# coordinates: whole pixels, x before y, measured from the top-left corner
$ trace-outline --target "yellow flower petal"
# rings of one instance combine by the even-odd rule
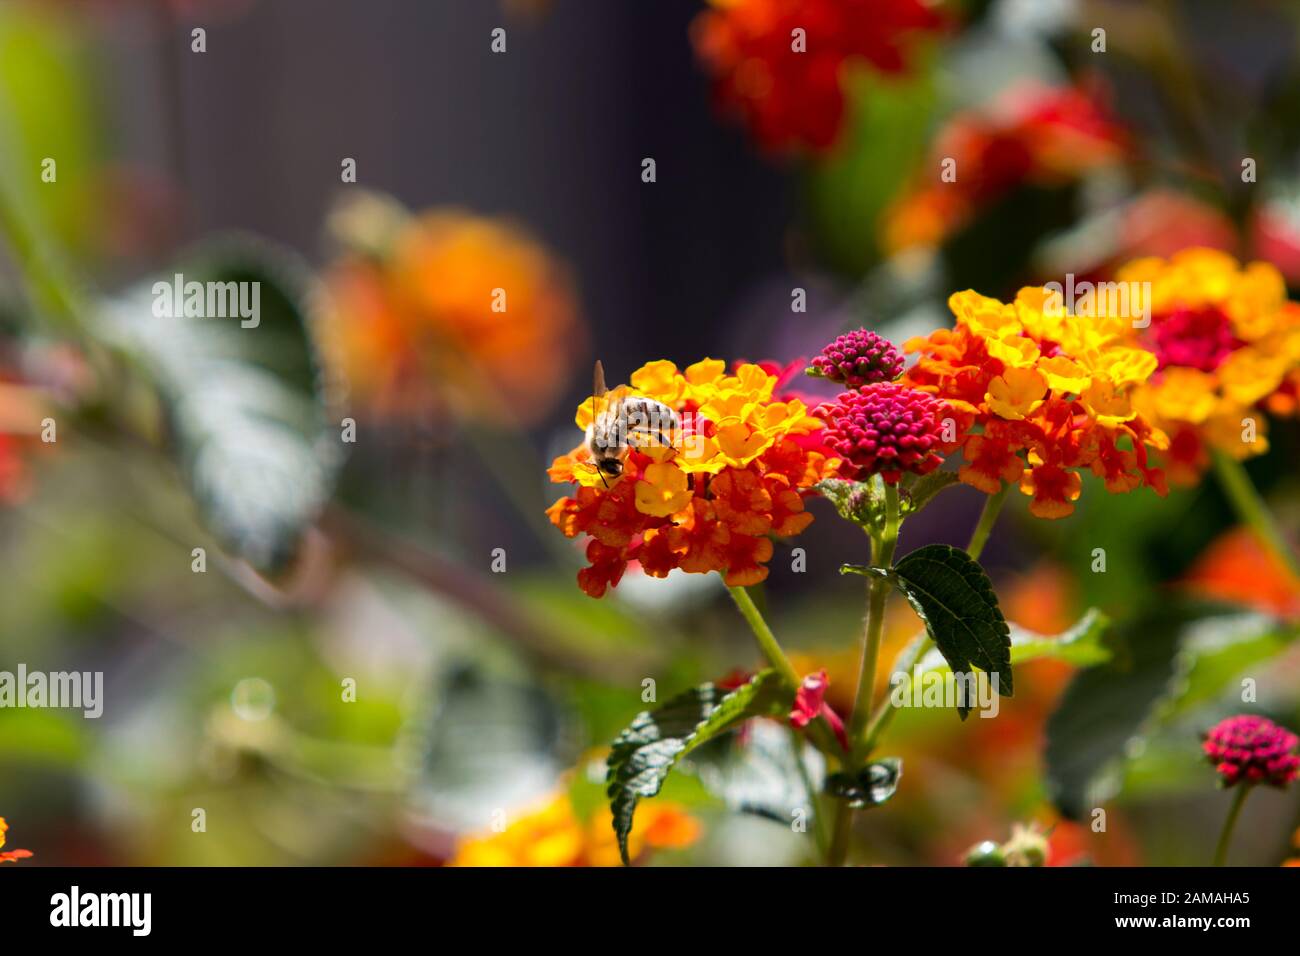
[[[648,466],[635,487],[636,509],[642,513],[658,517],[666,517],[676,513],[689,505],[691,498],[686,474],[672,462],[658,462]]]
[[[1046,377],[1033,368],[1007,368],[1002,376],[996,377],[990,381],[985,398],[989,408],[1000,417],[1011,420],[1021,420],[1041,406],[1048,387]]]

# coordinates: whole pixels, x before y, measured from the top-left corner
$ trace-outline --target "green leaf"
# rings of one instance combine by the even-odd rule
[[[821,780],[826,768],[824,756],[800,734],[773,721],[757,721],[742,735],[733,733],[717,739],[693,754],[690,761],[704,787],[723,801],[730,812],[751,814],[788,825],[792,808],[802,807],[813,814],[817,807],[809,807],[806,780]]]
[[[406,799],[420,812],[458,831],[471,832],[487,827],[493,808],[502,808],[510,815],[549,794],[572,761],[570,720],[553,695],[542,689],[496,673],[487,666],[458,659],[437,676],[428,714],[418,714],[408,729],[422,739],[422,757]]]
[[[901,500],[901,513],[905,517],[919,511],[943,490],[960,483],[958,475],[954,472],[936,470],[926,475],[919,477],[903,486]]]
[[[164,406],[169,442],[207,526],[226,547],[261,571],[276,572],[294,558],[300,536],[328,499],[344,448],[326,410],[326,388],[311,334],[317,297],[306,267],[290,255],[259,241],[231,239],[205,244],[156,281],[170,285],[178,272],[186,282],[258,283],[259,307],[257,322],[233,317],[159,317],[154,314],[154,282],[145,282],[106,308],[104,334],[150,378]]]
[[[873,761],[855,775],[839,772],[831,775],[826,781],[826,792],[832,797],[848,801],[850,807],[857,809],[868,808],[881,805],[894,795],[902,775],[902,762],[900,758],[890,757]]]
[[[1056,636],[1046,636],[1021,627],[1014,623],[1009,624],[1011,644],[1010,657],[1013,666],[1041,659],[1059,660],[1079,667],[1090,667],[1110,660],[1111,652],[1102,641],[1111,623],[1109,618],[1097,608],[1091,608],[1070,628]],[[948,670],[948,665],[937,651],[932,651],[923,658],[919,665],[923,673]]]
[[[885,577],[900,590],[926,626],[927,631],[954,672],[960,674],[969,673],[973,665],[997,677],[999,695],[1009,697],[1013,695],[1010,633],[989,579],[977,562],[963,550],[935,543],[911,552],[890,569],[845,565],[840,571]],[[962,719],[966,718],[970,707],[958,707]]]
[[[758,716],[780,717],[789,713],[793,694],[775,671],[765,669],[748,683],[733,690],[727,690],[710,683],[695,687],[672,699],[656,710],[641,712],[613,743],[608,761],[607,792],[613,816],[613,822],[624,864],[629,863],[627,845],[636,807],[640,799],[656,796],[674,766],[691,751],[743,720]]]

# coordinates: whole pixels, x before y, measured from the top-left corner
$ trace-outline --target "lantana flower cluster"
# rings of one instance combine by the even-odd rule
[[[681,415],[681,427],[669,445],[650,444],[625,449],[622,474],[611,482],[597,471],[585,444],[556,459],[549,471],[552,481],[576,484],[576,494],[558,500],[546,513],[565,536],[589,535],[586,555],[590,564],[578,573],[579,584],[586,593],[597,598],[616,585],[632,560],[651,576],[664,577],[674,568],[693,573],[722,572],[729,586],[748,586],[765,580],[773,550],[771,535],[786,537],[801,533],[814,519],[804,508],[804,499],[819,480],[833,474],[838,461],[822,444],[823,424],[798,397],[775,395],[779,377],[763,365],[743,363],[730,373],[722,360],[705,359],[681,371],[670,361],[652,361],[632,374],[628,393],[661,403]],[[579,405],[575,422],[584,431],[603,411],[607,400],[593,396]]]
[[[1183,485],[1196,482],[1209,463],[1208,449],[1216,449],[1239,460],[1266,452],[1266,413],[1294,416],[1300,409],[1300,306],[1287,300],[1284,280],[1276,268],[1260,261],[1241,266],[1228,254],[1208,248],[1193,248],[1168,258],[1142,258],[1119,270],[1120,282],[1141,284],[1150,290],[1150,325],[1144,328],[1129,326],[1131,342],[1152,352],[1157,363],[1153,374],[1133,398],[1136,409],[1170,435],[1167,465],[1171,480]]]
[[[971,291],[956,293],[948,299],[957,325],[908,342],[904,347],[920,357],[901,381],[945,401],[956,417],[956,442],[965,461],[958,474],[964,482],[992,495],[1006,482],[1015,482],[1031,499],[1030,512],[1042,518],[1060,518],[1071,514],[1082,487],[1081,473],[1085,468],[1104,479],[1108,492],[1125,492],[1146,484],[1162,496],[1167,491],[1163,473],[1153,465],[1148,452],[1168,448],[1167,436],[1140,414],[1134,403],[1134,392],[1156,369],[1157,357],[1127,340],[1132,321],[1118,317],[1080,319],[1066,313],[1044,288],[1024,288],[1010,305]]]

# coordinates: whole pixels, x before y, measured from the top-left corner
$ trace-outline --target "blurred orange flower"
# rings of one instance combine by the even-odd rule
[[[29,850],[22,849],[7,851],[0,851],[0,863],[7,862],[15,862],[19,860],[32,857],[33,855]],[[4,846],[6,841],[5,836],[8,826],[4,818],[0,816],[0,849]]]
[[[500,832],[462,840],[448,865],[470,867],[555,867],[562,866],[617,867],[621,862],[610,810],[605,806],[585,822],[578,819],[568,795],[560,793],[517,819]],[[689,846],[699,838],[701,825],[678,805],[666,800],[644,801],[638,809],[628,841],[629,857],[635,860],[650,849],[674,849]]]
[[[1054,185],[1069,182],[1092,170],[1117,163],[1126,153],[1125,136],[1093,96],[1077,88],[1016,87],[988,111],[965,113],[955,117],[937,137],[924,171],[885,214],[882,240],[887,251],[894,252],[917,246],[937,246],[968,223],[980,211],[1023,184]],[[952,174],[945,180],[940,174],[950,169]]]
[[[36,441],[42,429],[42,420],[47,414],[44,398],[38,389],[17,382],[0,370],[0,504],[13,503],[22,499],[31,490],[31,477],[23,456],[28,451],[49,449],[53,444]]]
[[[325,333],[329,358],[343,371],[358,401],[379,414],[400,417],[453,413],[457,418],[515,424],[534,422],[551,408],[587,341],[567,271],[527,231],[512,223],[452,209],[431,211],[412,218],[391,201],[367,194],[342,207],[333,218],[333,228],[351,248],[327,273],[330,303]]]
[[[1250,528],[1240,527],[1228,531],[1216,538],[1200,556],[1180,584],[1196,594],[1254,607],[1289,619],[1300,618],[1300,590],[1288,570],[1270,549],[1265,548]]]

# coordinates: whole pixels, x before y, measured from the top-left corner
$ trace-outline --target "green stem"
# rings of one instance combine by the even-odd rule
[[[740,612],[749,625],[766,660],[781,676],[791,690],[796,692],[803,682],[780,646],[773,633],[750,596],[746,588],[726,586]],[[823,753],[841,758],[844,754],[824,718],[808,724],[809,738]]]
[[[1251,784],[1241,784],[1233,800],[1219,838],[1214,857],[1213,866],[1220,867],[1225,865],[1228,849],[1235,826],[1247,796],[1252,788]]]
[[[830,848],[827,855],[827,865],[834,867],[843,866],[847,860],[852,827],[852,810],[846,801],[840,799],[837,803]]]
[[[793,727],[789,728],[794,759],[808,800],[809,809],[813,816],[813,832],[818,852],[825,858],[829,852],[829,844],[822,804],[818,800],[818,788],[814,785],[803,757],[804,749],[804,737]]]
[[[1212,455],[1215,469],[1220,484],[1240,519],[1249,526],[1264,545],[1296,579],[1300,581],[1300,563],[1283,538],[1275,522],[1241,462],[1219,451],[1214,451]]]
[[[869,586],[868,609],[864,630],[862,655],[857,688],[849,729],[850,742],[857,743],[870,715],[880,648],[883,635],[884,611],[890,585],[886,579],[872,576]],[[872,566],[879,568],[889,568],[892,564],[897,542],[900,521],[897,487],[885,484],[886,522],[880,537],[872,541]]]
[[[1003,483],[1000,490],[986,499],[978,521],[966,549],[972,558],[978,559],[987,541],[999,515],[1008,494],[1012,486],[1008,483]]]
[[[72,284],[63,273],[63,268],[55,259],[53,251],[28,228],[26,218],[13,197],[0,188],[0,230],[7,240],[17,265],[28,282],[34,302],[46,314],[56,319],[64,332],[75,334],[81,329],[81,304],[71,290]]]
[[[783,651],[769,627],[750,596],[746,588],[728,586],[728,590],[743,617],[749,625],[764,656],[770,665],[779,672],[790,686],[797,689],[801,682],[799,676]]]
[[[978,558],[1002,509],[1011,488],[1011,484],[1004,484],[1000,490],[986,499],[979,519],[966,549],[972,558]],[[887,694],[874,711],[866,727],[862,741],[857,750],[864,759],[873,751],[880,737],[888,727],[897,711],[892,705],[891,697]],[[933,646],[933,642],[925,635],[921,635],[908,646],[900,657],[895,670],[910,674],[916,665]]]
[[[859,740],[863,734],[870,716],[883,629],[885,605],[890,585],[884,578],[873,577],[868,587],[868,608],[864,629],[862,655],[854,704],[849,723],[848,737],[853,750],[848,766],[856,767]],[[885,525],[880,535],[872,539],[872,567],[885,568],[892,566],[901,521],[897,487],[886,482],[884,488],[885,508]],[[838,801],[828,864],[832,866],[843,866],[847,859],[852,827],[853,810],[846,801]]]

